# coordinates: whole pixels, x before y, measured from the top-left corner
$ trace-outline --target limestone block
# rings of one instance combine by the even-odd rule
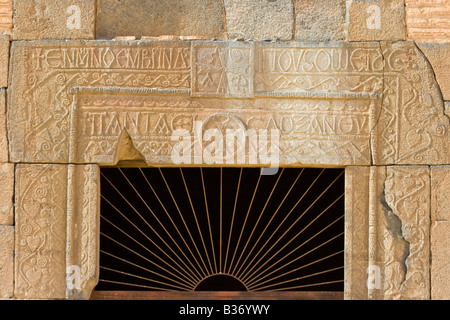
[[[0,0],[0,33],[11,35],[12,31],[12,27],[13,7],[13,1],[15,0]]]
[[[157,0],[127,0],[123,1],[109,0],[98,0],[97,22],[96,31],[97,35],[97,39],[112,39],[117,36],[154,37],[170,35],[173,36],[201,36],[210,40],[213,38],[222,39],[226,39],[222,2],[214,0],[167,0],[163,1]]]
[[[405,0],[405,5],[407,29],[408,38],[418,42],[428,42],[432,43],[445,42],[450,42],[450,21],[448,18],[450,15],[450,1],[446,0],[431,0],[427,1],[419,0]]]
[[[346,9],[345,0],[316,0],[314,1],[305,0],[295,1],[295,41],[312,42],[323,42],[344,40],[346,37]]]
[[[67,249],[67,298],[72,299],[89,299],[91,293],[99,278],[99,255],[100,249],[99,245],[100,229],[100,168],[96,165],[88,165],[84,166],[76,165],[70,165],[68,169],[68,193],[67,224],[68,228]]]
[[[14,164],[6,163],[0,165],[0,220],[0,225],[14,225],[14,208],[13,204],[14,186]]]
[[[16,171],[15,203],[16,207],[15,224],[15,297],[22,299],[60,299],[65,297],[66,281],[66,239],[67,191],[67,177],[68,173],[67,166],[59,165],[40,165],[22,164],[17,166]]]
[[[438,83],[443,95],[444,100],[450,100],[450,43],[419,43],[418,46],[423,53],[430,62],[436,76],[437,83]],[[450,42],[450,35],[449,40]]]
[[[13,40],[31,40],[54,39],[95,39],[95,0],[15,0],[14,5],[14,17]]]
[[[12,298],[14,293],[14,227],[10,226],[0,226],[0,299]]]
[[[6,90],[4,89],[0,89],[0,163],[5,163],[9,161],[9,156],[8,145],[7,137],[6,114]]]
[[[404,6],[404,0],[353,0],[347,2],[347,13],[348,41],[366,41],[389,40],[406,40],[406,30]]]
[[[431,231],[431,300],[450,300],[450,265],[449,261],[450,253],[450,221],[438,221],[433,224]]]
[[[8,35],[0,35],[0,88],[8,87],[8,78],[9,60],[10,40],[10,36]]]
[[[264,0],[260,1],[248,0],[224,0],[227,29],[229,39],[241,38],[257,40],[270,39],[291,40],[293,36],[294,14],[293,1],[289,0]]]

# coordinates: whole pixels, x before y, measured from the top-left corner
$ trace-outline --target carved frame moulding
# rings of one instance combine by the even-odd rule
[[[116,166],[120,160],[139,160],[139,166],[174,166],[169,155],[175,143],[170,137],[177,128],[194,133],[196,120],[202,124],[201,129],[255,129],[279,129],[279,166],[325,166],[346,167],[346,209],[345,298],[350,299],[429,299],[429,253],[430,175],[428,165],[448,164],[448,137],[449,119],[445,116],[442,98],[429,63],[412,42],[348,43],[308,44],[198,41],[194,42],[166,41],[36,41],[32,42],[13,42],[7,113],[10,161],[16,163],[15,218],[16,245],[15,268],[15,296],[19,298],[54,298],[87,299],[98,280],[99,222],[99,166]],[[368,283],[368,271],[375,273],[380,277]],[[254,166],[263,165],[258,159],[243,165]],[[207,166],[204,161],[194,165]]]
[[[428,62],[412,42],[302,44],[278,43],[151,41],[122,42],[118,41],[36,41],[12,43],[11,85],[9,89],[8,130],[11,162],[62,163],[91,163],[114,164],[113,154],[123,129],[127,130],[137,149],[149,165],[167,162],[167,153],[173,146],[170,137],[175,128],[183,124],[191,129],[193,120],[205,121],[215,117],[233,119],[234,125],[247,129],[280,129],[280,164],[291,165],[331,165],[448,164],[448,135],[449,119],[445,116],[442,97]],[[87,137],[97,129],[95,137]]]

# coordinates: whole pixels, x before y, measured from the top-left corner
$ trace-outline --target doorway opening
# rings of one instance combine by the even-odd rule
[[[94,298],[111,297],[111,292],[118,292],[120,296],[156,297],[161,294],[194,296],[201,292],[240,292],[250,298],[266,294],[301,298],[306,296],[320,298],[343,298],[344,285],[344,169],[326,168],[281,168],[274,175],[261,175],[260,168],[101,168],[100,280],[93,294]]]

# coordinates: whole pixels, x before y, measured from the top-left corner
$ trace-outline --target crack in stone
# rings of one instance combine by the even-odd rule
[[[400,218],[391,207],[388,203],[386,199],[386,195],[385,188],[383,188],[380,198],[380,202],[383,208],[383,211],[387,221],[387,229],[392,236],[393,236],[395,240],[402,242],[404,246],[403,253],[399,260],[402,267],[404,273],[403,278],[400,284],[400,288],[404,288],[403,287],[406,281],[406,277],[408,272],[408,265],[407,260],[410,255],[410,241],[406,240],[403,234],[403,226],[402,222]]]

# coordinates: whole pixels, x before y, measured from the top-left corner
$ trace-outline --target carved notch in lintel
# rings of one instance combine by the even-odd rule
[[[120,134],[116,151],[115,158],[114,162],[116,166],[147,166],[147,164],[144,155],[138,151],[133,142],[131,137],[125,127]]]

